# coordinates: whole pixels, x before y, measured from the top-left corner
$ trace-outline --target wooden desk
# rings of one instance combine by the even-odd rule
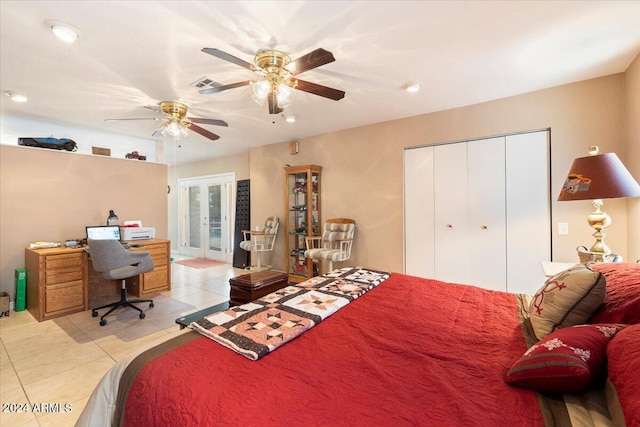
[[[106,281],[92,267],[89,255],[83,248],[71,248],[62,247],[45,249],[25,249],[25,262],[27,273],[27,308],[37,320],[41,321],[86,310],[118,299],[121,285],[119,281]],[[149,251],[154,261],[154,271],[127,280],[127,291],[139,297],[171,289],[170,256],[170,241],[162,239],[152,239],[131,242],[132,250]],[[109,299],[111,293],[114,297]],[[139,284],[134,287],[134,282]]]

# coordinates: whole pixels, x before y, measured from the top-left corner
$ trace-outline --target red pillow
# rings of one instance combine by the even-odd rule
[[[599,323],[622,323],[631,324],[640,323],[640,263],[600,263],[591,265],[591,269],[603,273],[606,279],[607,287],[603,305],[596,312],[589,322],[594,324]]]
[[[609,379],[615,388],[617,397],[619,401],[623,411],[627,426],[640,426],[640,324],[636,325],[631,325],[618,334],[610,343],[607,347],[608,367]]]
[[[605,361],[607,344],[624,325],[618,324],[595,324],[591,325],[578,325],[557,330],[532,346],[525,353],[512,367],[506,375],[505,382],[511,385],[546,393],[569,393],[581,390],[589,386],[601,374]]]

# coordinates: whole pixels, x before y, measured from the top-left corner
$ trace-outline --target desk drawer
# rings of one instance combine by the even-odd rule
[[[54,314],[59,311],[64,310],[74,310],[78,309],[82,310],[84,307],[84,296],[83,281],[81,280],[60,284],[46,286],[45,295],[45,309],[46,315]]]
[[[81,252],[76,253],[56,255],[49,255],[45,257],[45,267],[48,274],[50,270],[69,269],[80,269],[83,265],[84,258]]]
[[[145,245],[139,248],[131,249],[138,251],[145,251],[149,252],[154,262],[154,266],[166,265],[168,261],[167,260],[168,256],[167,245],[163,244],[151,244],[149,245]]]
[[[145,293],[157,289],[167,289],[168,271],[166,265],[164,266],[156,266],[153,271],[144,274],[143,287],[142,291]]]
[[[62,271],[47,271],[46,275],[45,284],[46,286],[81,280],[79,281],[83,280],[83,271],[75,269],[76,270]]]

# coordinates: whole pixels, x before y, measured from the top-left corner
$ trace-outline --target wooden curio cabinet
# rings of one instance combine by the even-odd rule
[[[286,240],[287,270],[289,274],[289,281],[298,283],[308,279],[318,274],[318,267],[311,259],[307,259],[303,256],[306,249],[305,238],[320,236],[321,224],[321,204],[320,195],[321,173],[322,167],[314,164],[285,167],[285,197],[287,217],[285,221],[286,229]]]

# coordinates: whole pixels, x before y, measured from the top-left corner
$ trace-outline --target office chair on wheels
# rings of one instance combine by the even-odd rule
[[[95,270],[102,273],[103,278],[109,280],[121,280],[122,284],[121,289],[121,297],[119,301],[92,309],[92,317],[98,317],[98,310],[111,307],[106,313],[101,316],[100,322],[100,326],[107,325],[106,317],[119,307],[129,307],[139,311],[139,319],[145,319],[145,313],[138,307],[133,304],[148,302],[150,309],[154,307],[153,300],[127,300],[126,279],[154,270],[154,264],[151,256],[149,252],[135,252],[126,250],[118,240],[101,240],[87,239],[91,259]]]

